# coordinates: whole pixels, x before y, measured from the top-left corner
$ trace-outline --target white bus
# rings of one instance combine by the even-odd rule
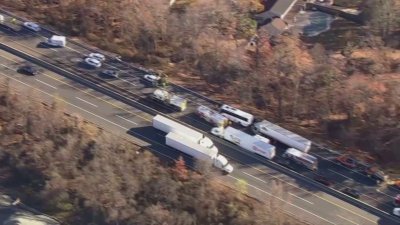
[[[221,114],[233,122],[238,123],[243,126],[246,127],[252,124],[254,119],[254,116],[250,114],[235,108],[224,104],[224,105],[221,106],[220,111]]]

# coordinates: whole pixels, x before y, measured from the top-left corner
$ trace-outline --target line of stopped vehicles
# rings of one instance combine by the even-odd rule
[[[308,152],[312,145],[311,141],[299,135],[266,120],[256,120],[254,116],[241,110],[225,104],[215,109],[202,105],[196,107],[196,115],[214,126],[209,133],[215,136],[221,138],[238,146],[247,151],[254,153],[270,160],[274,159],[274,161],[292,170],[296,170],[293,164],[306,168],[314,172],[314,180],[326,186],[331,186],[333,181],[318,173],[318,158]],[[166,145],[176,149],[199,160],[210,160],[215,167],[220,169],[225,173],[231,173],[234,168],[224,156],[218,154],[218,150],[211,140],[203,134],[189,127],[169,119],[160,115],[153,117],[153,127],[166,133]],[[384,174],[378,167],[359,160],[352,156],[347,154],[343,154],[334,158],[334,162],[366,176],[374,180],[377,184],[386,183],[400,190],[400,181],[389,180],[387,175]],[[149,96],[153,99],[179,111],[184,111],[187,107],[187,101],[183,98],[162,89],[158,88]],[[345,194],[354,198],[359,198],[361,194],[357,189],[347,187],[341,190]],[[400,194],[393,199],[394,208],[393,214],[400,217]],[[160,78],[155,75],[146,74],[143,78],[154,86]],[[278,158],[276,145],[287,147]],[[164,127],[159,126],[160,122]]]
[[[318,158],[308,153],[313,142],[266,120],[257,121],[253,115],[228,105],[224,104],[218,109],[214,109],[201,105],[196,108],[196,115],[215,126],[209,133],[236,145],[247,151],[251,152],[278,163],[292,170],[297,170],[291,165],[295,164],[316,172],[318,168]],[[153,127],[166,133],[165,140],[166,145],[178,150],[198,160],[209,161],[212,165],[226,173],[231,173],[234,169],[227,159],[218,153],[218,148],[214,145],[213,141],[201,132],[161,115],[155,115],[152,122]],[[142,79],[156,89],[149,95],[151,99],[181,112],[187,109],[187,100],[162,88],[166,86],[166,76],[154,74],[145,74]],[[364,163],[349,155],[340,155],[334,159],[335,162],[369,177],[379,183],[384,182],[400,190],[400,180],[389,180],[387,176],[375,166]],[[41,29],[40,25],[34,22],[23,22],[18,29],[14,22],[6,23],[4,16],[0,15],[0,27],[15,32],[22,27],[32,32],[39,32]],[[92,68],[100,68],[106,59],[105,55],[98,53],[90,53],[81,61]],[[52,35],[43,44],[49,47],[65,47],[67,43],[66,36]],[[32,65],[24,65],[18,70],[24,74],[34,75],[38,74],[38,70]],[[327,186],[331,186],[334,182],[322,175],[316,173],[314,180]],[[400,217],[400,194],[393,199],[394,206],[393,214]],[[354,198],[359,198],[360,194],[356,189],[346,188],[341,191]],[[119,72],[115,70],[102,70],[101,74],[118,79]],[[288,147],[278,158],[276,143]],[[115,57],[116,60],[121,61],[120,57]]]

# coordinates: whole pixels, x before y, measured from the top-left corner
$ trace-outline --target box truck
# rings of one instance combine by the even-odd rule
[[[14,18],[7,17],[3,15],[0,14],[0,28],[11,32],[19,32],[21,29],[21,25],[20,21],[18,21]]]
[[[224,139],[237,145],[247,150],[262,156],[268,159],[272,159],[276,154],[275,150],[275,146],[269,144],[269,140],[266,138],[258,135],[252,136],[237,129],[236,129],[229,126],[225,128],[219,127],[212,128],[211,132],[212,134]]]
[[[222,170],[226,173],[230,173],[234,170],[232,166],[224,156],[218,154],[218,150],[214,148],[207,148],[199,144],[192,141],[185,137],[173,132],[171,132],[166,135],[166,145],[167,145],[184,153],[191,156],[197,160],[210,161],[216,167]]]
[[[201,105],[197,107],[196,112],[197,115],[205,120],[210,123],[219,127],[226,127],[229,123],[229,119],[225,117],[221,114],[214,110],[206,106]]]
[[[283,155],[284,158],[287,158],[300,165],[304,166],[309,169],[312,170],[317,170],[318,164],[318,159],[315,157],[311,155],[293,148],[288,148]]]
[[[172,94],[165,90],[160,89],[156,89],[150,96],[152,99],[173,108],[178,110],[182,112],[183,111],[186,109],[187,105],[187,100],[176,95]]]
[[[285,129],[281,127],[266,120],[262,120],[264,121],[258,122],[253,124],[252,128],[253,132],[257,134],[261,134],[278,141],[290,147],[295,148],[302,151],[307,153],[311,147],[312,142],[309,140],[303,137]]]
[[[166,133],[168,133],[173,132],[178,134],[204,147],[218,151],[217,147],[216,147],[212,141],[212,140],[207,137],[202,133],[181,124],[172,120],[161,115],[155,115],[157,116],[153,117],[152,123],[153,127]]]
[[[67,37],[63,36],[54,35],[52,36],[51,37],[47,39],[46,44],[54,47],[65,47],[66,45],[66,38]]]

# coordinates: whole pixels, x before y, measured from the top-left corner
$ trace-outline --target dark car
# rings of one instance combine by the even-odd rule
[[[292,164],[290,160],[285,159],[281,158],[278,158],[277,160],[276,158],[276,162],[281,165],[292,170],[295,170],[295,168],[293,164]]]
[[[360,193],[358,190],[350,188],[346,188],[342,190],[342,192],[354,198],[359,199],[361,194]]]
[[[37,75],[38,73],[38,69],[31,65],[24,65],[26,66],[21,66],[18,70],[18,72],[23,73],[29,75]]]
[[[346,155],[343,155],[338,157],[337,156],[336,161],[342,165],[352,169],[355,169],[357,166],[357,160],[350,156]]]
[[[104,75],[111,77],[118,78],[119,76],[119,72],[116,70],[103,70],[101,73]]]
[[[326,177],[321,175],[317,175],[313,177],[314,180],[318,182],[327,186],[332,186],[334,184],[333,181],[330,180]]]

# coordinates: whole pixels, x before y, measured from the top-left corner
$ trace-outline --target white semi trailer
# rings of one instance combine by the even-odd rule
[[[307,153],[310,150],[312,142],[309,140],[301,136],[283,128],[266,120],[263,120],[263,121],[256,123],[253,124],[252,129],[254,133],[264,135],[280,142],[290,147],[295,148],[302,151]]]
[[[286,150],[286,151],[283,155],[284,158],[287,158],[292,160],[296,163],[304,166],[311,170],[317,170],[318,166],[318,159],[315,157],[311,155],[293,148],[290,148]]]
[[[191,156],[196,159],[204,161],[210,161],[216,167],[222,170],[226,173],[230,173],[234,170],[232,166],[224,156],[218,154],[218,150],[214,148],[210,149],[200,145],[190,140],[185,137],[173,132],[169,132],[166,137],[166,145],[167,145],[184,153]]]
[[[156,115],[153,119],[152,123],[154,128],[155,128],[164,132],[167,133],[173,132],[186,138],[204,147],[218,151],[217,147],[216,147],[212,141],[212,140],[207,137],[202,133],[181,124],[172,120],[161,115]]]
[[[212,128],[211,132],[212,134],[224,139],[237,145],[247,150],[262,156],[266,158],[271,159],[275,156],[276,152],[275,151],[275,146],[269,144],[269,140],[266,138],[258,135],[252,136],[237,129],[236,129],[229,126],[225,128],[219,127]]]
[[[208,122],[213,124],[219,127],[226,127],[229,123],[229,119],[225,117],[221,114],[214,110],[206,106],[201,105],[199,106],[198,106],[196,110],[196,114]]]

